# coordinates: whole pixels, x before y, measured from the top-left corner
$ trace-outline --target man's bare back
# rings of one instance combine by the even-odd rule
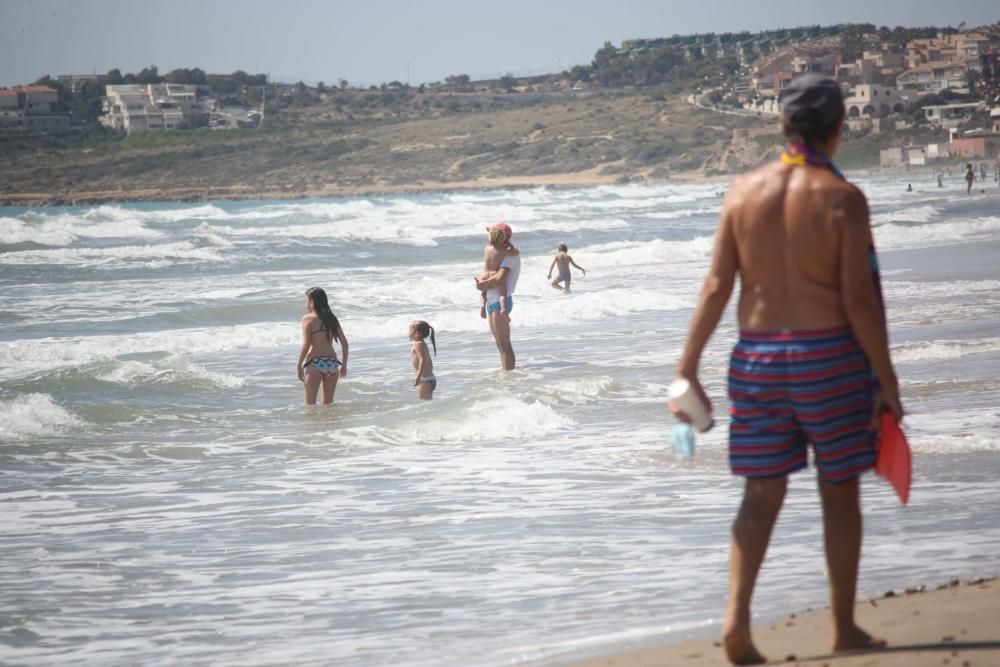
[[[852,225],[867,234],[868,213],[864,195],[856,188],[827,169],[804,169],[778,162],[764,166],[739,178],[730,189],[723,210],[723,219],[731,234],[741,285],[738,312],[740,327],[745,330],[762,331],[783,329],[811,330],[848,325],[849,320],[843,304],[842,285],[842,250],[845,228]]]

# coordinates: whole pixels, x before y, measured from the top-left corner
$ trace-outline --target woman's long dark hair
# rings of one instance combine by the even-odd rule
[[[322,288],[314,287],[306,291],[306,296],[313,304],[314,311],[320,319],[322,323],[322,329],[328,331],[331,340],[339,335],[340,327],[339,321],[330,308],[326,292]]]
[[[436,356],[436,345],[434,332],[434,328],[425,321],[419,320],[412,323],[416,331],[421,337],[423,339],[430,337],[435,356]]]

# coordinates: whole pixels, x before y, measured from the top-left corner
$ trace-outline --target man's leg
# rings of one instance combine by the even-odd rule
[[[742,503],[732,528],[731,543],[729,597],[723,632],[724,647],[731,662],[738,665],[762,664],[767,661],[757,650],[752,643],[750,604],[756,580],[766,552],[771,533],[782,505],[787,487],[787,477],[761,479],[747,479]]]
[[[820,481],[819,486],[823,510],[825,547],[830,583],[830,596],[834,627],[834,652],[864,648],[878,648],[885,645],[884,641],[874,639],[854,623],[854,610],[862,534],[862,519],[860,507],[860,486],[858,477],[847,482],[836,484]]]
[[[505,312],[498,311],[490,314],[490,322],[491,326],[501,358],[501,365],[504,370],[513,370],[515,366],[515,358],[510,339],[510,324],[509,315]]]

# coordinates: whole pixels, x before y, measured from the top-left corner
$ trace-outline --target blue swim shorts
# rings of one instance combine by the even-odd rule
[[[489,303],[487,306],[487,313],[490,314],[500,311],[501,305],[499,301],[493,303]],[[506,310],[508,314],[512,312],[513,306],[513,300],[511,295],[506,295]]]
[[[732,473],[750,478],[780,477],[806,467],[808,442],[813,444],[815,465],[823,482],[840,483],[853,479],[874,466],[876,455],[875,434],[869,429],[877,386],[867,360],[849,327],[811,331],[743,332],[731,355],[728,388],[731,405],[730,442],[729,454]]]

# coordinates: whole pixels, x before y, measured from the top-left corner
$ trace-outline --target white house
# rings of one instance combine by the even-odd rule
[[[169,130],[182,127],[194,108],[197,100],[197,86],[180,84],[127,84],[106,86],[107,95],[104,102],[105,115],[100,119],[103,124],[114,129],[121,129],[129,133],[153,130]]]
[[[974,113],[985,109],[984,102],[925,106],[923,110],[925,117],[932,125],[948,129],[957,127],[970,119]]]
[[[873,116],[886,116],[892,113],[901,113],[906,111],[909,106],[909,100],[898,88],[872,84],[863,84],[854,87],[850,94],[845,100],[845,107],[848,119]]]

